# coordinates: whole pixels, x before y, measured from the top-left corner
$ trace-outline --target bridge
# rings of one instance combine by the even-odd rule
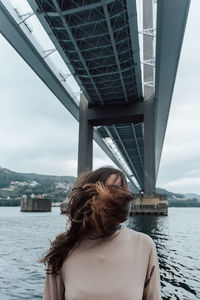
[[[133,213],[154,213],[167,214],[167,201],[155,193],[155,189],[171,101],[190,3],[190,0],[145,0],[141,1],[129,0],[71,0],[67,1],[55,0],[28,0],[31,7],[30,12],[24,14],[17,9],[7,0],[0,0],[0,30],[2,34],[67,109],[79,123],[78,174],[92,169],[92,150],[93,138],[117,166],[124,171],[138,197],[132,209]],[[43,49],[34,36],[28,22],[32,15],[36,15],[54,45],[53,49]],[[55,50],[59,53],[69,70],[70,74],[60,74],[52,64],[50,56]],[[80,101],[76,101],[66,85],[66,78],[72,74],[80,88]],[[142,24],[139,29],[138,23]]]

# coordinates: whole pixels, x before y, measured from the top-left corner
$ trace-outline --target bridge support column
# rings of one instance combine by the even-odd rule
[[[83,94],[81,94],[80,97],[80,105],[79,126],[79,132],[78,153],[78,176],[83,172],[92,170],[93,150],[93,128],[92,124],[88,121],[88,102],[86,98],[85,98]]]
[[[155,113],[154,109],[155,103],[154,99],[151,99],[144,101],[144,190],[145,194],[151,197],[153,197],[155,193],[155,179],[156,181],[155,174],[155,124],[154,117]]]
[[[132,203],[131,208],[131,214],[137,214],[164,215],[168,215],[168,205],[166,195],[160,195],[156,194],[155,183],[156,183],[155,168],[155,105],[154,94],[152,96],[144,101],[144,195],[140,194],[136,196],[136,197]]]

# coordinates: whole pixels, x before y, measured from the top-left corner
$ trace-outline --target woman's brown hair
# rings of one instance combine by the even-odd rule
[[[129,204],[132,198],[133,198],[128,186],[125,176],[120,170],[110,167],[103,167],[79,176],[69,196],[69,203],[67,209],[67,214],[68,218],[66,232],[60,234],[56,237],[55,241],[51,242],[51,246],[47,254],[39,261],[48,264],[47,273],[58,273],[64,261],[72,250],[73,250],[77,247],[84,237],[94,239],[111,236],[116,229],[118,225],[127,219],[129,212]],[[105,185],[106,181],[112,173],[116,175],[112,185]],[[121,178],[121,185],[114,185],[119,177]]]

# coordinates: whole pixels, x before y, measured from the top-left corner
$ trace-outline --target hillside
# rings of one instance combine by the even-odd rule
[[[185,194],[186,198],[192,199],[193,198],[197,198],[195,199],[200,200],[200,195],[193,193],[187,193],[189,194]]]
[[[165,194],[167,195],[167,199],[170,200],[174,200],[176,199],[181,200],[186,198],[186,196],[184,194],[176,193],[171,192],[161,188],[156,188],[156,192],[159,194]]]
[[[15,172],[5,168],[1,168],[0,166],[0,188],[6,188],[10,186],[11,182],[16,182],[14,181],[22,182],[26,181],[28,182],[35,181],[41,184],[55,183],[62,182],[66,182],[66,183],[70,182],[74,182],[76,178],[72,176],[60,176],[44,175],[33,173],[21,173]]]
[[[25,195],[29,196],[33,194],[37,196],[44,194],[54,202],[61,202],[65,200],[69,193],[77,177],[69,176],[58,176],[46,175],[31,173],[21,173],[15,172],[5,168],[0,168],[0,206],[5,205],[19,205],[22,195]],[[169,206],[185,206],[196,205],[196,203],[200,206],[200,196],[196,194],[192,193],[186,195],[178,193],[174,193],[161,188],[157,188],[157,194],[166,194],[169,202]]]
[[[44,175],[32,173],[20,173],[12,171],[8,169],[2,168],[0,166],[0,201],[4,204],[9,202],[11,205],[15,203],[18,204],[23,194],[24,195],[30,196],[31,194],[38,195],[44,194],[54,202],[59,202],[64,201],[76,179],[75,177],[71,176],[58,176]]]

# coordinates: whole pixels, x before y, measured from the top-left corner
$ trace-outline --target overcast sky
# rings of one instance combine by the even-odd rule
[[[76,176],[77,170],[78,130],[78,124],[64,107],[35,74],[30,68],[0,34],[0,162],[0,166],[19,172],[34,172],[43,174],[70,175]],[[191,192],[200,193],[200,98],[200,47],[199,36],[200,20],[199,16],[200,8],[200,0],[192,0],[186,30],[176,82],[172,102],[160,167],[157,186],[165,188],[171,191],[184,193]],[[113,163],[94,142],[94,168]]]

